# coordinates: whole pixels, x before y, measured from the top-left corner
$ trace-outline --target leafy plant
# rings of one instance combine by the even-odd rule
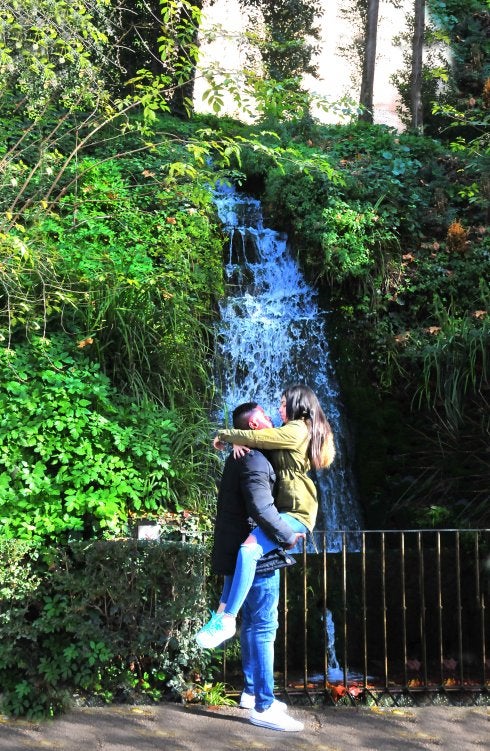
[[[210,682],[202,684],[196,684],[193,690],[193,701],[197,701],[209,706],[236,706],[237,703],[234,699],[227,695],[227,690],[229,690],[225,684],[221,682]]]
[[[422,378],[416,395],[420,400],[425,399],[431,404],[441,405],[451,422],[458,422],[461,418],[463,404],[468,393],[479,393],[488,379],[488,346],[490,339],[489,323],[486,315],[480,323],[476,320],[469,317],[459,321],[449,317],[442,326],[433,328],[423,346],[417,349],[417,353],[412,352],[412,358],[422,360]]]
[[[31,539],[55,538],[59,540],[84,535],[115,534],[124,532],[129,512],[154,511],[171,500],[170,483],[174,473],[171,456],[171,440],[175,425],[169,412],[149,403],[137,407],[118,398],[98,365],[74,350],[69,340],[58,335],[49,340],[34,340],[13,350],[0,349],[2,375],[0,395],[2,412],[0,440],[0,508],[4,536]]]
[[[0,601],[12,603],[23,600],[22,599],[35,591],[39,583],[39,577],[33,569],[38,553],[32,543],[18,540],[13,541],[0,538]]]
[[[383,221],[375,206],[366,205],[362,206],[358,203],[352,202],[348,204],[344,201],[334,200],[323,212],[324,231],[322,237],[322,243],[324,254],[324,273],[338,283],[349,277],[356,277],[365,275],[381,264],[393,245],[396,247],[396,236],[388,229],[383,226]]]
[[[0,677],[2,684],[2,709],[15,716],[46,717],[62,712],[73,700],[73,695],[97,697],[104,701],[133,700],[136,693],[150,700],[158,700],[163,696],[179,697],[176,686],[182,686],[196,674],[207,680],[210,664],[191,638],[204,601],[204,563],[205,549],[202,545],[177,542],[150,543],[133,540],[118,540],[111,542],[86,542],[65,547],[30,547],[23,555],[35,587],[25,589],[25,573],[11,573],[11,596],[0,596]],[[18,541],[4,541],[2,548],[11,559],[20,550]]]

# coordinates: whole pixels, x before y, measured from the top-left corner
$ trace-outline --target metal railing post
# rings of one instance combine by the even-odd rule
[[[443,612],[442,589],[441,549],[441,539],[440,532],[436,531],[436,571],[437,593],[437,614],[438,636],[439,679],[440,686],[443,686],[444,680],[444,667],[443,624]]]
[[[343,670],[344,686],[347,686],[348,659],[347,652],[348,648],[347,635],[347,558],[346,533],[342,531],[342,606],[343,622],[342,626],[343,630]]]
[[[405,558],[405,534],[402,530],[400,533],[400,555],[401,559],[400,564],[401,607],[402,609],[402,655],[404,678],[404,686],[408,687],[408,667],[407,663],[408,659],[407,646],[407,615],[406,592],[406,581]]]
[[[456,594],[457,628],[458,650],[458,662],[460,682],[461,687],[463,687],[464,680],[463,657],[463,644],[462,621],[462,610],[461,587],[461,571],[460,548],[460,534],[458,529],[455,536],[456,573]]]
[[[323,687],[326,692],[327,689],[329,664],[328,659],[328,646],[327,613],[328,591],[328,578],[327,555],[326,533],[324,531],[322,539],[323,544],[322,551],[322,592],[323,636],[323,647],[324,651],[323,668]]]
[[[368,665],[368,652],[367,629],[367,601],[366,578],[366,534],[363,530],[361,541],[361,578],[362,600],[362,620],[363,642],[363,682],[365,691],[367,687]]]
[[[425,573],[423,548],[422,539],[422,534],[419,530],[417,533],[417,540],[419,567],[419,633],[421,649],[424,688],[428,686],[427,652],[426,639],[426,614],[425,591]]]

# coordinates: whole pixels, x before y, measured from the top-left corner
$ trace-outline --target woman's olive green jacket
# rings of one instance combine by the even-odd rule
[[[303,420],[292,420],[278,428],[268,428],[257,430],[223,429],[217,434],[220,441],[238,444],[271,452],[268,456],[274,468],[277,478],[274,493],[277,508],[281,512],[290,514],[298,519],[312,532],[315,525],[318,508],[316,488],[314,483],[307,473],[312,469],[307,452],[310,438],[307,426]]]

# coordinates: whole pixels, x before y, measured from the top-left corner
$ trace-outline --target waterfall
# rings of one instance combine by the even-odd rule
[[[227,294],[220,306],[220,319],[216,332],[215,370],[217,383],[223,402],[217,419],[225,421],[238,404],[251,400],[260,403],[276,425],[280,424],[278,408],[281,393],[284,387],[296,382],[306,383],[315,391],[333,430],[336,448],[336,457],[332,467],[315,473],[319,502],[317,529],[334,530],[356,530],[360,528],[360,515],[349,454],[350,446],[339,390],[329,352],[327,337],[328,313],[318,307],[316,291],[307,283],[290,251],[287,235],[264,227],[260,202],[251,197],[238,194],[232,187],[220,186],[214,195],[219,217],[230,239],[228,257],[225,265]],[[328,549],[338,551],[340,543],[338,536],[328,537]]]
[[[326,610],[326,622],[325,626],[327,635],[328,674],[329,681],[342,680],[343,675],[343,671],[337,659],[335,647],[335,627],[332,614],[330,610]]]

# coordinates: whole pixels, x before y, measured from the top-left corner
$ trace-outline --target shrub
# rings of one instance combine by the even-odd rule
[[[189,636],[197,626],[197,617],[203,606],[205,547],[200,544],[173,542],[145,542],[133,540],[74,543],[64,548],[39,548],[14,541],[0,543],[1,571],[13,558],[24,563],[10,574],[9,591],[0,588],[0,678],[3,694],[3,710],[11,714],[32,717],[50,716],[62,711],[73,699],[74,694],[96,696],[102,701],[131,700],[137,691],[152,701],[165,696],[178,698],[189,680],[206,678],[208,663]]]
[[[171,412],[153,404],[135,405],[118,396],[99,367],[73,346],[68,338],[59,335],[49,339],[36,339],[12,349],[0,349],[0,515],[4,536],[37,540],[49,538],[60,541],[85,536],[114,535],[124,533],[130,513],[156,510],[170,499],[169,483],[174,471],[171,464],[171,440],[175,427]]]
[[[353,202],[349,204],[340,200],[335,200],[323,210],[324,231],[322,237],[324,256],[324,267],[326,275],[340,283],[349,277],[363,276],[380,265],[384,255],[391,246],[396,246],[396,236],[385,227],[382,219],[375,206]]]

